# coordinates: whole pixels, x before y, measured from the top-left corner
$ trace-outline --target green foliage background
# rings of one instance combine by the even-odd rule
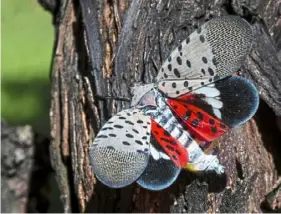
[[[2,0],[1,5],[2,43],[1,52],[2,69],[1,82],[1,118],[12,124],[32,124],[36,130],[45,134],[49,133],[49,105],[50,89],[49,74],[54,35],[54,30],[52,24],[52,16],[40,6],[36,0]]]

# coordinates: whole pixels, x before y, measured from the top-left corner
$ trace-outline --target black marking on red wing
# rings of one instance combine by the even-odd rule
[[[172,185],[177,178],[181,170],[180,168],[179,168],[169,159],[160,158],[156,160],[155,160],[151,155],[147,166],[145,170],[138,180],[137,181],[138,184],[144,188],[151,190],[162,190],[169,187],[171,185]],[[150,143],[156,150],[162,153],[166,153],[165,152],[156,140],[152,134]]]
[[[222,121],[211,115],[202,109],[194,105],[192,105],[186,102],[186,103],[172,99],[166,100],[173,113],[182,125],[193,135],[200,141],[212,141],[216,139],[225,133],[228,129],[226,125],[221,126]],[[187,100],[189,95],[191,100],[195,98],[190,94],[185,96]]]
[[[259,95],[257,90],[253,84],[248,80],[242,77],[236,76],[232,76],[216,82],[214,85],[214,88],[219,91],[219,95],[217,99],[222,102],[223,106],[219,110],[221,114],[221,122],[218,126],[226,130],[226,127],[234,127],[242,124],[249,120],[253,116],[257,110],[259,103]],[[201,109],[208,114],[214,116],[216,119],[216,115],[214,114],[213,107],[204,100],[204,98],[208,98],[208,95],[204,94],[197,93],[197,90],[180,96],[173,100],[179,101],[181,103],[189,104],[197,107]],[[172,109],[178,108],[179,106],[173,105]],[[210,124],[214,123],[214,120],[210,120]]]
[[[197,94],[193,92],[190,93],[187,93],[178,97],[173,99],[174,100],[181,102],[181,103],[193,105],[198,107],[199,108],[203,110],[209,114],[215,116],[213,113],[213,109],[212,106],[205,101],[203,99],[207,96],[203,94]]]
[[[174,164],[180,168],[183,168],[188,162],[188,154],[187,150],[179,141],[174,138],[162,127],[156,122],[153,119],[151,125],[151,130],[152,134],[156,140],[161,146],[163,150],[167,153],[170,158],[174,163]]]

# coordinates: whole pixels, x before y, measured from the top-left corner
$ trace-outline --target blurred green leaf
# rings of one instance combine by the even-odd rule
[[[12,124],[32,124],[36,130],[48,134],[49,126],[49,97],[50,92],[49,73],[53,46],[54,32],[51,14],[43,10],[36,0],[2,0],[2,9],[1,13],[2,19],[2,55],[2,78],[1,97],[2,107],[1,111],[3,119]]]

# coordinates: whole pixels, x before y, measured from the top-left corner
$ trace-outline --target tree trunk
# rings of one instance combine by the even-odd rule
[[[134,0],[130,1],[122,0],[77,0],[54,1],[46,0],[45,4],[51,2],[58,9],[53,9],[56,38],[51,76],[52,80],[51,131],[51,161],[57,177],[65,212],[245,212],[280,211],[281,205],[280,175],[281,171],[281,136],[280,132],[281,100],[281,39],[281,3],[276,0],[263,0],[249,1],[235,0],[231,1],[223,0],[219,1],[211,0],[200,1],[194,0]],[[146,190],[134,184],[122,189],[109,189],[96,180],[89,161],[89,148],[100,127],[112,116],[119,111],[129,106],[129,102],[107,99],[103,99],[107,96],[130,97],[129,86],[134,82],[150,83],[164,60],[175,47],[195,29],[207,20],[225,14],[232,14],[243,17],[252,25],[255,35],[253,50],[241,70],[244,75],[252,80],[259,90],[262,101],[255,117],[241,127],[235,128],[219,139],[221,149],[219,156],[220,161],[226,168],[226,177],[220,178],[211,174],[200,176],[184,171],[172,186],[162,191],[155,192]]]
[[[34,135],[32,128],[29,126],[23,126],[13,127],[8,125],[3,121],[1,121],[1,194],[1,211],[5,213],[21,213],[26,212],[26,208],[28,204],[28,199],[30,188],[30,182],[32,171],[32,167],[34,164],[34,152],[35,148]]]

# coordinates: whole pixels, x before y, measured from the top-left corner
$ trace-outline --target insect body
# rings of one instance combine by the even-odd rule
[[[258,93],[254,86],[247,80],[241,77],[231,77],[230,74],[238,69],[248,53],[251,45],[252,35],[251,28],[247,22],[237,17],[229,16],[214,19],[206,23],[193,33],[176,48],[162,65],[154,83],[132,88],[134,94],[131,108],[120,112],[114,116],[105,124],[96,137],[90,149],[90,156],[92,167],[98,179],[108,186],[116,188],[128,185],[135,181],[140,185],[151,190],[159,190],[170,186],[176,179],[182,169],[199,172],[206,171],[214,171],[219,174],[223,173],[223,167],[216,156],[212,154],[212,142],[231,128],[244,123],[251,118],[258,108]]]

